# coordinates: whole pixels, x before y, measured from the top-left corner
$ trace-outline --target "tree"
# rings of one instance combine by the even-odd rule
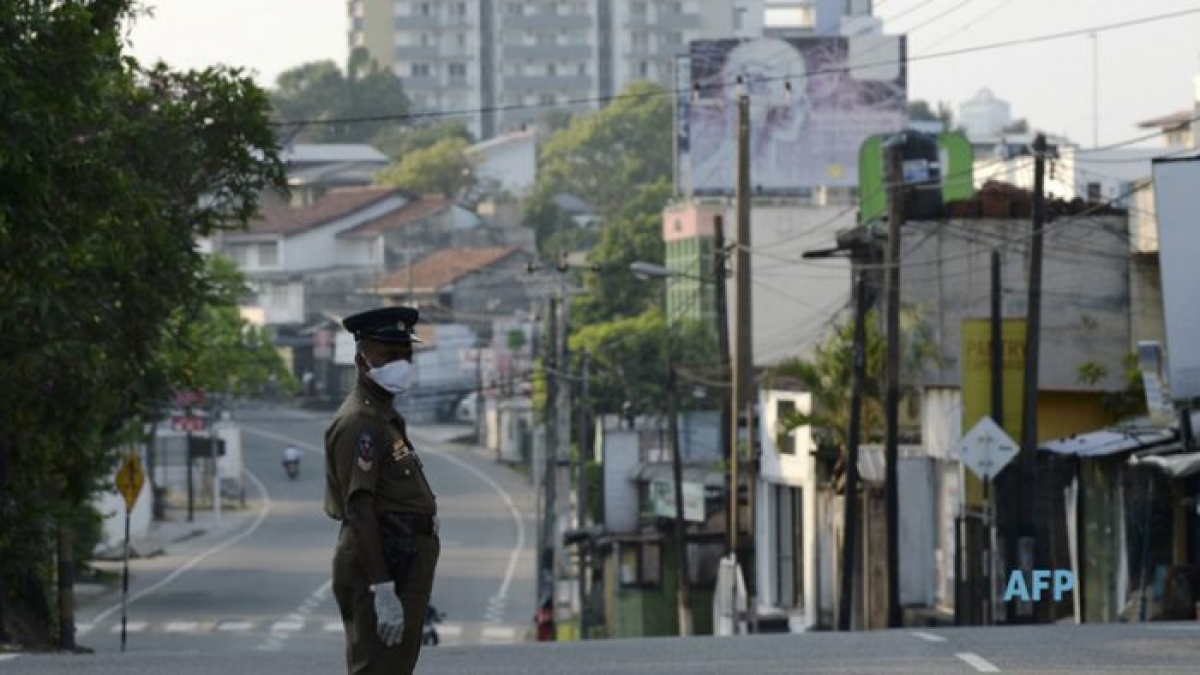
[[[331,61],[320,61],[304,64],[283,72],[276,78],[276,88],[271,94],[271,102],[280,120],[286,122],[315,122],[308,124],[296,124],[295,140],[313,142],[365,143],[384,133],[397,127],[410,110],[410,102],[403,90],[401,81],[393,72],[365,59],[365,50],[358,48],[351,53],[346,75]],[[356,120],[343,123],[323,123],[322,120]]]
[[[630,84],[621,95],[597,112],[573,117],[567,127],[551,136],[541,149],[537,191],[551,195],[567,192],[588,200],[606,217],[617,214],[641,187],[670,177],[672,169],[672,100],[660,86],[644,82]]]
[[[410,154],[430,147],[440,141],[451,138],[459,138],[470,144],[474,140],[465,124],[457,119],[429,124],[422,124],[409,127],[398,127],[386,129],[372,139],[371,144],[394,161],[400,161]]]
[[[208,302],[204,261],[194,239],[249,222],[265,189],[286,190],[285,174],[268,120],[269,99],[241,70],[217,68],[179,74],[160,64],[147,69],[121,54],[121,27],[134,8],[133,0],[23,0],[16,11],[0,12],[0,33],[11,37],[0,45],[0,87],[5,104],[0,111],[0,246],[5,259],[0,274],[6,301],[0,305],[0,429],[6,474],[0,497],[0,604],[32,620],[33,634],[18,636],[29,643],[74,646],[68,606],[51,602],[55,561],[66,574],[77,561],[73,539],[89,518],[91,497],[112,478],[118,447],[135,439],[174,384],[165,351],[176,340],[168,317],[179,311],[196,316]]]
[[[810,412],[791,411],[781,418],[777,429],[771,430],[780,437],[802,426],[810,426],[818,448],[835,456],[835,474],[841,475],[846,457],[853,369],[853,321],[843,321],[838,324],[824,344],[817,347],[811,357],[790,359],[773,368],[768,375],[768,383],[791,382],[812,395]],[[861,439],[880,440],[883,432],[883,384],[886,344],[876,310],[869,310],[865,320],[866,354]],[[900,369],[902,382],[915,382],[926,364],[940,362],[940,356],[928,325],[915,308],[907,307],[901,310],[901,333],[903,337]],[[901,386],[901,395],[905,401],[916,402],[919,391],[913,386]]]
[[[607,321],[621,317],[639,314],[647,308],[658,304],[660,281],[638,279],[630,270],[630,264],[637,261],[661,264],[664,259],[661,212],[670,199],[672,189],[668,179],[661,178],[654,183],[643,186],[614,219],[603,227],[599,243],[590,253],[590,261],[598,267],[598,271],[584,273],[585,293],[575,297],[571,315],[582,325]]]
[[[471,188],[475,184],[474,168],[464,153],[468,141],[458,137],[449,137],[436,142],[430,147],[410,153],[379,173],[376,180],[379,184],[400,187],[421,194],[454,197]]]
[[[953,129],[953,113],[949,105],[944,102],[939,102],[935,111],[927,101],[918,99],[908,102],[908,115],[910,120],[917,121],[929,121],[940,122],[945,130]]]
[[[183,310],[177,310],[168,318],[168,331],[176,338],[170,345],[166,345],[163,353],[170,380],[176,388],[242,396],[257,394],[272,377],[277,381],[289,382],[291,375],[266,330],[249,324],[240,314],[238,304],[250,292],[244,278],[232,261],[220,256],[207,258],[204,276],[207,301],[193,316]]]

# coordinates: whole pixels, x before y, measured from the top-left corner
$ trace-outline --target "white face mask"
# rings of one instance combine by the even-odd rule
[[[405,392],[410,387],[412,371],[412,364],[404,360],[396,360],[379,367],[370,367],[369,360],[367,364],[370,368],[367,375],[384,389],[394,395]]]

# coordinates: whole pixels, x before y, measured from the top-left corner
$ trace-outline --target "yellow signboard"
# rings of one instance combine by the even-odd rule
[[[136,452],[131,452],[126,457],[117,472],[115,482],[117,488],[123,496],[127,507],[127,511],[131,511],[144,485],[144,476],[139,457]]]
[[[962,426],[964,433],[974,427],[982,417],[991,417],[992,408],[991,393],[991,319],[963,319],[961,326],[962,341],[960,359],[961,370]],[[1003,419],[999,425],[1011,439],[1021,439],[1026,323],[1025,319],[1004,319],[1001,326]],[[983,502],[981,481],[971,473],[967,475],[966,503],[975,507]]]

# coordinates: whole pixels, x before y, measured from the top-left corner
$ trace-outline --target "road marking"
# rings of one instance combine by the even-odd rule
[[[76,632],[78,635],[82,635],[86,634],[91,631],[94,625],[90,623],[82,623],[76,625]]]
[[[220,623],[217,628],[218,631],[246,631],[251,629],[255,626],[253,623],[245,621],[231,621]]]
[[[523,519],[510,495],[493,479],[475,467],[448,453],[431,449],[430,452],[455,464],[473,474],[497,492],[508,508],[517,526],[517,542],[511,553],[505,576],[496,597],[501,599],[505,598],[515,573],[519,557],[524,547],[525,535]],[[414,432],[413,437],[421,438],[420,432]]]
[[[242,426],[243,431],[251,433],[267,439],[279,441],[287,444],[296,446],[297,448],[324,456],[324,449],[322,447],[284,435],[268,431],[247,426]]]
[[[976,654],[967,652],[968,653],[956,653],[956,656],[974,668],[978,672],[1001,672],[999,668],[982,657]]]
[[[1182,624],[1178,625],[1148,625],[1144,627],[1151,630],[1178,631],[1195,631],[1200,630],[1200,624]]]
[[[342,632],[344,629],[343,623],[340,621],[329,621],[324,624],[324,631],[329,632]]]
[[[197,630],[199,626],[199,623],[194,621],[174,621],[166,623],[165,632],[193,632]]]
[[[14,654],[6,654],[4,655],[0,655],[0,661],[6,661],[16,659],[18,655]]]
[[[128,621],[126,624],[126,632],[139,632],[143,631],[148,627],[148,623],[143,621]],[[112,627],[111,632],[115,634],[121,632],[121,628],[120,623]]]
[[[514,642],[517,635],[517,629],[509,627],[487,626],[482,629],[481,638],[483,641],[500,642]]]
[[[933,634],[921,631],[911,631],[910,634],[925,641],[938,643],[946,641],[946,638]]]
[[[458,624],[441,624],[437,631],[440,636],[457,637],[461,636],[464,628]]]
[[[293,632],[301,630],[304,628],[305,622],[301,620],[300,621],[292,620],[282,620],[274,622],[270,629],[270,633],[283,632]]]
[[[248,468],[244,473],[256,486],[261,496],[262,506],[254,520],[244,531],[193,557],[157,583],[130,596],[126,601],[126,606],[132,605],[140,599],[158,591],[203,561],[248,537],[256,531],[265,520],[273,507],[265,486]],[[98,624],[110,615],[121,609],[121,603],[117,603],[92,618],[91,624]]]

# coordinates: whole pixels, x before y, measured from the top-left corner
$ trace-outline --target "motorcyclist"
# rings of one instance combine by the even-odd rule
[[[301,454],[299,450],[293,446],[289,446],[284,449],[282,464],[289,475],[294,476],[298,471]]]

